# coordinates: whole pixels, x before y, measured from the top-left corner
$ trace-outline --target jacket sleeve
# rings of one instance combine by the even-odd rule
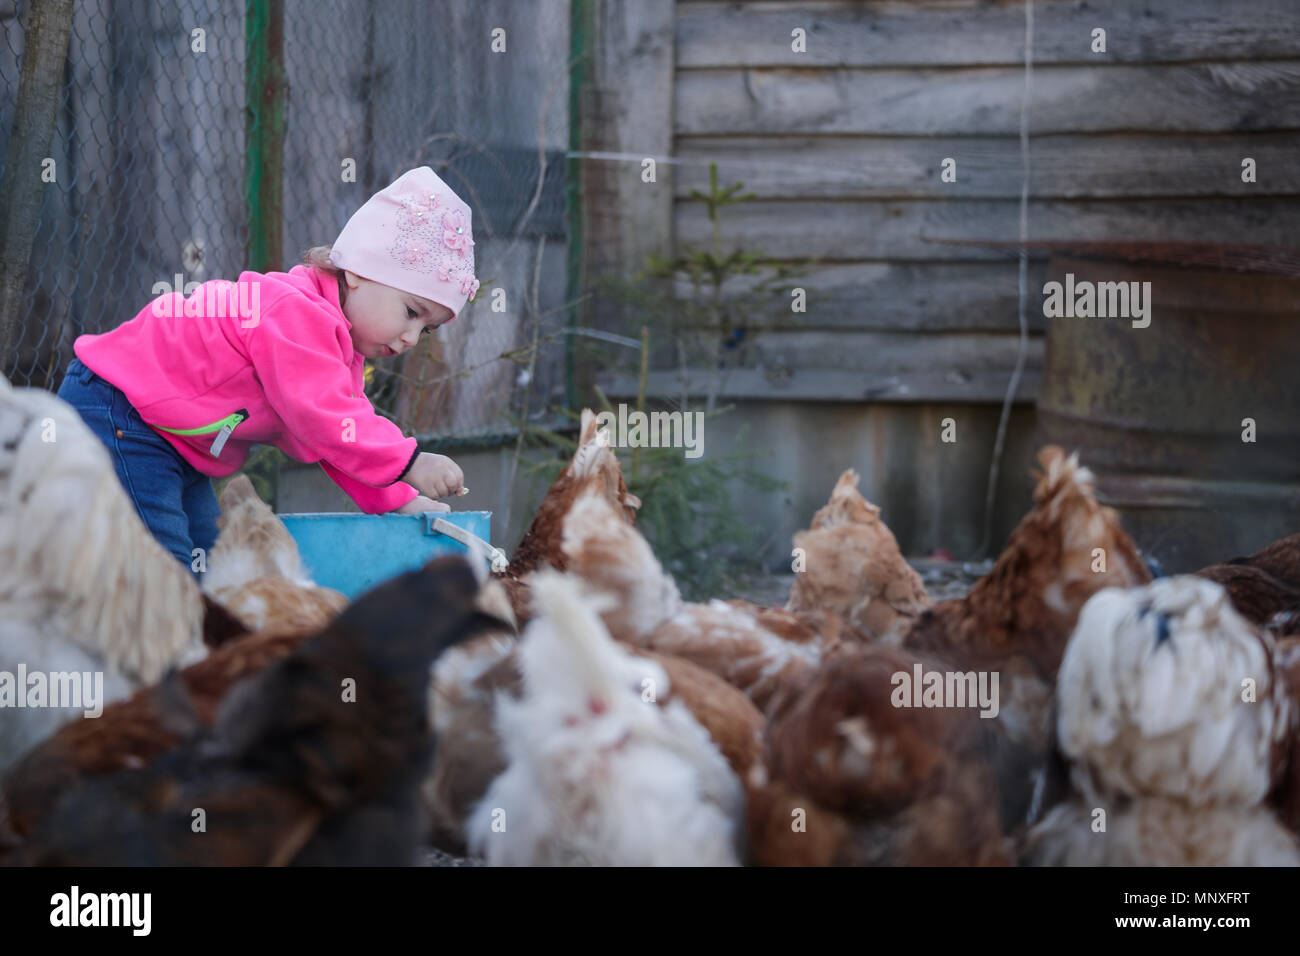
[[[377,488],[360,482],[346,475],[325,461],[321,461],[321,466],[324,471],[357,505],[365,514],[381,514],[393,511],[417,497],[418,493],[414,487],[401,481],[383,488]]]
[[[418,446],[414,438],[406,437],[395,424],[377,414],[366,395],[354,391],[346,329],[323,310],[309,302],[288,294],[263,307],[259,322],[250,331],[247,340],[250,358],[268,401],[296,439],[344,477],[374,488],[388,488],[404,473]],[[355,494],[348,493],[361,505]]]

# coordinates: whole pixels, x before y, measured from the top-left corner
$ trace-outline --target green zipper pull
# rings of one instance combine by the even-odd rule
[[[158,426],[152,426],[159,430],[174,434],[186,436],[218,432],[209,450],[214,457],[218,457],[231,434],[238,425],[249,417],[249,413],[245,408],[240,410],[210,425],[192,429],[175,429]]]
[[[212,457],[219,457],[228,439],[236,426],[242,422],[247,416],[247,412],[241,410],[231,416],[221,428],[211,445],[209,450]]]

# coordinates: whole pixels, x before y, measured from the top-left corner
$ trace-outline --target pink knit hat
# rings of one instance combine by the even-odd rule
[[[429,167],[424,166],[408,171],[384,189],[372,196],[349,220],[331,248],[329,262],[365,278],[436,302],[450,309],[455,317],[480,286],[474,275],[474,259],[470,209]]]

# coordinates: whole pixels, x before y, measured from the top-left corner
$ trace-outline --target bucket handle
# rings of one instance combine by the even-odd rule
[[[465,545],[471,553],[489,562],[494,571],[503,572],[508,568],[509,561],[504,551],[496,547],[471,532],[440,517],[431,512],[425,512],[425,534],[432,534],[436,532],[444,534]]]

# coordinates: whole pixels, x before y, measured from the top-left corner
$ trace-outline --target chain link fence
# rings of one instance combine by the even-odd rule
[[[430,445],[479,442],[513,434],[519,421],[554,423],[553,406],[563,400],[567,333],[565,155],[569,140],[569,0],[411,0],[310,2],[302,0],[75,0],[63,89],[50,151],[54,179],[44,187],[15,341],[3,371],[16,384],[56,389],[79,334],[108,331],[133,316],[161,292],[214,278],[233,278],[250,265],[250,246],[283,250],[268,267],[289,270],[309,247],[330,244],[355,208],[410,167],[429,164],[473,209],[480,292],[461,317],[402,357],[375,361],[367,389],[377,410]],[[31,4],[0,2],[0,136],[10,136]],[[248,184],[248,176],[283,176],[280,209],[268,208]],[[285,94],[278,100],[270,87],[249,88],[269,76],[284,76]]]

